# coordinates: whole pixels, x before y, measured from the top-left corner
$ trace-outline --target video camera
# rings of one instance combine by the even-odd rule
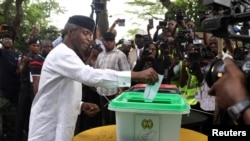
[[[205,11],[200,11],[199,14],[199,18],[200,22],[201,22],[209,16],[214,14],[213,13],[212,10],[207,10]]]
[[[178,42],[185,42],[192,43],[193,41],[193,39],[191,35],[190,36],[191,30],[190,29],[186,30],[187,29],[178,31],[177,36],[177,38],[176,38]]]
[[[187,17],[184,10],[180,9],[178,9],[173,13],[175,13],[176,21],[180,21],[186,19],[187,19]]]
[[[201,66],[204,59],[205,59],[207,52],[206,48],[202,42],[200,41],[195,41],[194,39],[193,44],[189,44],[188,48],[184,55],[184,60],[188,61],[190,63],[189,67],[190,73],[194,72],[198,72],[196,71],[194,71],[200,69]]]
[[[167,22],[165,21],[159,21],[159,26],[167,27],[165,26],[167,26]]]
[[[159,36],[158,39],[161,43],[159,46],[160,51],[161,50],[166,50],[164,49],[168,48],[168,38],[166,37]]]
[[[246,42],[250,42],[249,37],[249,35],[237,35],[233,29],[235,24],[241,22],[248,22],[250,19],[250,8],[250,2],[247,0],[204,0],[203,4],[209,7],[212,7],[214,16],[209,18],[204,19],[201,23],[202,30],[205,32],[209,32],[213,34],[215,36],[223,38],[227,38],[240,40]]]
[[[189,71],[191,74],[196,74],[194,73],[198,71],[195,70],[200,70],[201,62],[201,56],[199,52],[195,53],[189,53],[185,55],[184,56],[185,59],[190,62],[190,63],[189,67],[188,65]]]
[[[96,12],[97,13],[98,13],[102,12],[105,8],[105,7],[104,3],[98,2],[93,2],[91,6],[93,10],[94,9]]]
[[[210,32],[215,36],[223,38],[226,38],[240,40],[244,42],[249,42],[250,40],[250,39],[249,35],[240,35],[236,34],[233,28],[236,23],[243,22],[248,22],[250,19],[250,14],[249,10],[250,6],[250,2],[247,0],[230,0],[232,1],[226,0],[204,0],[204,4],[208,6],[212,6],[214,10],[218,10],[212,13],[219,13],[211,18],[208,18],[202,21],[202,28],[204,32]],[[210,88],[213,84],[215,82],[222,76],[224,72],[224,68],[223,61],[219,59],[216,60],[208,64],[205,71],[205,80]],[[235,60],[235,64],[243,71],[247,78],[249,78],[250,72],[250,54],[249,52],[244,60]]]

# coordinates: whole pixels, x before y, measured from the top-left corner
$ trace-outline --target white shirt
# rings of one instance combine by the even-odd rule
[[[138,60],[140,57],[140,53],[143,51],[144,47],[142,48],[138,49],[140,48],[136,48],[137,58]]]
[[[60,35],[59,37],[52,42],[53,46],[54,47],[55,47],[61,43],[63,39],[62,38]]]
[[[200,108],[204,110],[205,111],[214,111],[215,109],[215,96],[212,96],[208,95],[208,93],[209,89],[210,89],[205,81],[205,79],[202,84],[202,87],[200,91],[198,91],[195,97],[199,102],[200,104]]]
[[[96,86],[112,88],[117,87],[129,87],[131,83],[131,71],[118,72],[113,70],[106,70],[94,69],[87,65],[85,65],[72,49],[68,48],[65,44],[61,43],[48,54],[46,58],[42,69],[38,92],[35,97],[32,104],[30,118],[29,128],[29,132],[28,141],[71,141],[74,134],[75,126],[78,114],[80,113],[80,106],[82,95],[82,87],[81,83],[90,86]]]

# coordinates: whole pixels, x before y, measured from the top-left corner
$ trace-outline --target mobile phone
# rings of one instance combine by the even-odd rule
[[[153,21],[153,19],[149,19],[148,22],[149,20],[149,26],[152,27],[154,26]]]
[[[159,21],[159,26],[166,26],[167,24],[167,22],[165,21]]]
[[[118,25],[121,26],[125,26],[125,19],[119,19]]]

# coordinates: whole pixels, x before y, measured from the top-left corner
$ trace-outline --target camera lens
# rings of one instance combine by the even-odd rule
[[[222,78],[222,76],[224,72],[224,62],[222,60],[218,59],[214,61],[213,61],[207,65],[206,69],[205,70],[205,79],[209,87],[211,87],[221,76]],[[242,70],[246,76],[247,77],[249,77],[250,71],[249,72],[250,68],[250,61],[246,60],[245,61],[237,60],[236,59],[235,64],[236,64],[238,68]]]
[[[209,87],[211,87],[215,81],[216,82],[223,74],[224,70],[224,65],[222,60],[218,59],[217,59],[213,61],[208,64],[205,70],[205,79]]]

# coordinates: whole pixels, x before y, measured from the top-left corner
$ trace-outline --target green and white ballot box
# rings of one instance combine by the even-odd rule
[[[126,91],[111,101],[108,108],[116,113],[116,123],[117,141],[179,141],[181,124],[182,114],[188,114],[190,111],[190,107],[185,100],[182,95],[179,94],[157,93],[153,101],[149,102],[143,98],[143,92],[130,92]]]

